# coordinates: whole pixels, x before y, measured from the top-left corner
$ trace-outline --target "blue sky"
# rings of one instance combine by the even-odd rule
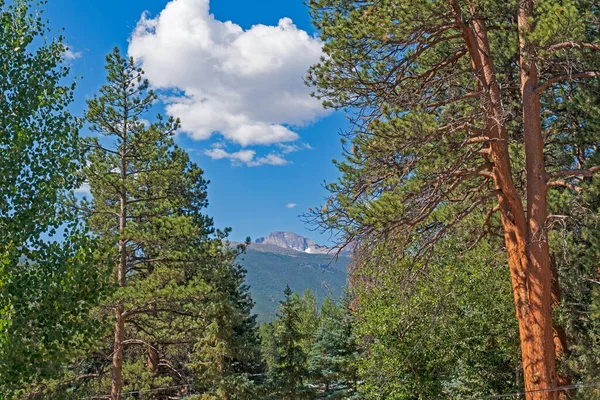
[[[213,216],[217,227],[232,226],[234,241],[250,236],[254,239],[275,230],[295,231],[322,243],[329,242],[329,235],[321,235],[299,220],[298,215],[322,203],[326,193],[322,187],[324,179],[330,181],[338,175],[330,160],[340,157],[341,149],[338,133],[345,123],[342,115],[322,112],[301,82],[306,69],[320,54],[320,46],[303,0],[259,0],[251,2],[239,0],[212,0],[206,9],[208,0],[120,0],[51,0],[44,10],[54,29],[65,27],[64,36],[76,57],[71,61],[74,74],[83,76],[77,88],[74,112],[79,115],[83,113],[86,98],[92,97],[105,80],[104,57],[116,46],[140,59],[151,82],[165,97],[164,112],[181,117],[186,133],[178,135],[177,141],[205,171],[206,177],[210,180],[208,213]]]

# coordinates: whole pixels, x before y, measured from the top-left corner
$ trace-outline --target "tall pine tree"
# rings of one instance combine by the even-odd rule
[[[236,395],[253,391],[249,375],[259,364],[256,323],[250,313],[252,302],[244,282],[245,271],[234,262],[239,250],[229,248],[227,233],[214,230],[211,219],[205,215],[207,183],[200,168],[189,160],[187,153],[174,144],[173,137],[180,123],[176,120],[158,115],[152,124],[143,119],[157,99],[133,59],[123,57],[116,48],[107,58],[108,83],[100,89],[100,95],[88,102],[87,121],[98,136],[86,142],[90,151],[85,172],[94,199],[84,207],[91,212],[91,227],[111,250],[114,269],[114,292],[103,308],[114,315],[114,324],[110,334],[112,344],[106,343],[104,353],[112,358],[110,378],[98,371],[102,377],[87,386],[91,394],[110,392],[111,399],[123,399],[126,393],[135,393],[143,399],[197,393],[222,399],[234,399]],[[95,371],[107,370],[101,363],[95,363]],[[202,368],[202,362],[210,359],[210,368]]]

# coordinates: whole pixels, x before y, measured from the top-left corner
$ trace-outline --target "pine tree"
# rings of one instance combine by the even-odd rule
[[[282,399],[287,400],[294,400],[304,398],[307,394],[304,386],[304,382],[307,376],[306,361],[307,363],[307,356],[304,352],[301,345],[303,339],[300,329],[302,323],[301,316],[301,306],[298,295],[296,297],[288,285],[284,291],[285,299],[281,301],[277,314],[278,319],[276,326],[277,357],[273,373],[278,391]]]
[[[185,365],[177,356],[179,344],[191,343],[203,324],[200,317],[204,300],[210,297],[210,288],[202,276],[205,249],[197,245],[199,238],[206,239],[212,230],[211,221],[200,214],[206,203],[206,182],[202,177],[202,170],[190,162],[188,155],[174,144],[173,136],[180,123],[172,117],[165,121],[159,114],[155,122],[147,125],[142,119],[156,100],[143,77],[143,71],[130,59],[124,59],[116,48],[107,58],[108,82],[100,90],[100,95],[89,101],[86,116],[92,131],[100,135],[88,141],[90,151],[85,172],[94,199],[86,208],[91,211],[91,227],[113,251],[115,292],[105,308],[113,308],[116,323],[113,328],[111,398],[122,399],[124,390],[151,392],[155,395],[169,393],[160,388],[185,384]]]
[[[597,139],[585,135],[586,124],[576,123],[564,110],[572,104],[580,91],[597,90],[599,53],[598,9],[589,1],[451,1],[444,3],[427,1],[389,0],[378,2],[350,2],[343,0],[310,0],[314,24],[321,32],[326,56],[307,77],[326,106],[350,110],[351,129],[345,161],[338,164],[342,177],[328,187],[333,192],[326,205],[313,215],[325,227],[344,231],[343,245],[363,243],[365,253],[372,244],[385,241],[390,253],[402,258],[428,254],[470,214],[486,216],[485,230],[496,213],[501,217],[495,226],[504,240],[519,327],[527,399],[556,399],[557,392],[544,390],[557,387],[556,361],[567,346],[554,344],[553,302],[552,271],[549,243],[548,193],[555,189],[583,190],[582,181],[600,171],[596,157]],[[594,105],[586,110],[588,116],[598,110]]]
[[[152,124],[142,120],[157,99],[133,59],[122,57],[117,48],[107,58],[108,83],[100,89],[100,96],[88,101],[87,120],[98,137],[88,140],[88,165],[84,170],[94,199],[83,206],[91,213],[90,226],[111,251],[114,268],[114,291],[102,310],[114,311],[114,325],[111,330],[112,344],[106,342],[99,356],[93,354],[89,360],[112,357],[110,380],[100,372],[107,367],[101,362],[87,362],[86,373],[94,372],[102,377],[87,384],[86,393],[105,395],[109,390],[113,399],[125,398],[125,393],[136,392],[140,398],[153,398],[186,394],[221,399],[251,398],[255,389],[252,375],[261,369],[256,321],[250,312],[253,304],[244,281],[246,271],[234,261],[243,248],[231,249],[227,240],[229,230],[214,230],[212,219],[205,215],[207,183],[200,168],[191,162],[187,153],[174,144],[173,137],[180,121],[158,115]]]

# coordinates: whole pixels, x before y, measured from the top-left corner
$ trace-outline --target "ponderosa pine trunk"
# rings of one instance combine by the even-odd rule
[[[556,349],[554,341],[554,328],[552,318],[552,306],[553,278],[546,225],[547,215],[547,176],[544,157],[544,141],[542,136],[538,70],[535,61],[536,51],[529,44],[526,36],[531,30],[530,22],[533,12],[533,0],[526,0],[521,3],[518,13],[519,45],[520,49],[520,70],[523,122],[523,132],[525,145],[527,184],[526,190],[527,202],[527,252],[529,263],[527,271],[529,290],[529,318],[534,324],[532,325],[533,337],[538,343],[531,343],[533,350],[539,352],[538,356],[527,360],[531,363],[540,363],[541,368],[531,367],[533,383],[526,381],[526,391],[552,389],[557,387],[557,377],[555,364],[556,356]],[[554,399],[558,397],[558,392],[543,392],[531,398]]]
[[[112,371],[111,400],[121,400],[122,396],[123,381],[122,377],[123,355],[123,344],[125,336],[125,330],[124,311],[122,303],[116,306],[116,315],[114,343],[113,348]],[[119,242],[120,261],[118,267],[117,276],[119,287],[125,287],[125,271],[126,259],[125,242],[122,238]],[[124,229],[124,225],[125,218],[120,217],[121,232]],[[124,199],[122,199],[121,213],[124,215],[125,205]]]
[[[123,383],[122,378],[123,352],[124,330],[123,307],[120,305],[116,307],[116,321],[114,341],[113,351],[112,368],[111,400],[121,400]]]
[[[543,144],[541,132],[539,95],[534,91],[537,86],[537,72],[532,80],[530,63],[524,63],[522,54],[522,81],[524,132],[527,169],[527,215],[513,180],[501,99],[500,89],[496,80],[485,21],[475,18],[470,23],[464,22],[458,1],[452,1],[453,10],[467,47],[478,82],[482,105],[486,115],[486,130],[489,142],[489,156],[493,166],[491,171],[496,187],[507,252],[520,337],[526,396],[528,400],[557,400],[557,392],[547,391],[556,387],[555,351],[553,337],[551,292],[552,292],[549,250],[544,227],[547,215],[546,190],[546,175],[543,154]],[[523,10],[518,14],[521,22]],[[478,15],[473,8],[471,15]]]
[[[126,283],[127,253],[127,243],[124,237],[127,219],[127,196],[126,189],[127,171],[126,152],[127,124],[128,112],[126,108],[124,112],[124,122],[121,137],[121,148],[119,153],[120,159],[121,189],[119,197],[120,198],[119,221],[119,263],[117,269],[117,279],[119,288],[125,287]],[[123,379],[122,375],[123,371],[123,344],[125,337],[125,324],[124,309],[122,304],[117,304],[116,309],[115,335],[113,349],[112,372],[111,400],[122,400]],[[125,102],[127,98],[127,86],[123,90]]]

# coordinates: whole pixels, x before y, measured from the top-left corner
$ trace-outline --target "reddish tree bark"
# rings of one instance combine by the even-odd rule
[[[549,249],[545,229],[547,215],[546,178],[541,130],[540,104],[539,95],[536,91],[538,85],[537,70],[534,63],[529,60],[525,41],[521,38],[521,81],[527,176],[527,213],[513,181],[501,100],[500,89],[497,82],[485,22],[476,18],[468,25],[463,19],[458,1],[453,1],[452,5],[471,59],[481,93],[481,102],[486,114],[486,130],[490,140],[490,155],[493,166],[492,171],[497,191],[510,271],[521,345],[525,387],[528,400],[557,400],[557,393],[545,390],[555,388],[557,383],[553,332],[551,295],[552,291]],[[520,29],[529,29],[527,18],[530,14],[532,3],[520,7],[518,19]],[[477,15],[476,10],[472,9],[470,14]]]

